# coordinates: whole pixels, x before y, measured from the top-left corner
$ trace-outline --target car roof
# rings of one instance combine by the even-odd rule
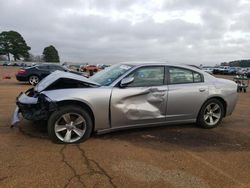
[[[42,64],[37,64],[33,67],[42,66],[58,66],[62,67],[62,65],[55,63],[40,63]]]
[[[184,64],[172,63],[161,61],[130,61],[126,62],[122,62],[118,64],[123,64],[135,66],[141,66],[146,65],[148,66],[153,65],[151,66],[156,65],[171,66],[173,66],[178,67],[191,69],[196,70],[201,70],[198,66],[189,64]]]

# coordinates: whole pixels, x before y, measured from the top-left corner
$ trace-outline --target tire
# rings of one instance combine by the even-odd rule
[[[68,144],[77,143],[84,141],[88,138],[90,137],[92,131],[93,125],[92,119],[87,111],[80,107],[75,105],[67,105],[59,107],[59,110],[53,112],[50,117],[48,121],[48,132],[49,136],[53,142],[58,143]]]
[[[197,123],[200,127],[208,129],[214,128],[218,126],[221,122],[224,116],[225,112],[224,106],[223,106],[222,102],[217,99],[210,99],[204,103],[200,111],[197,119]]]
[[[38,84],[40,80],[39,76],[35,75],[31,75],[29,78],[29,83],[34,86]]]

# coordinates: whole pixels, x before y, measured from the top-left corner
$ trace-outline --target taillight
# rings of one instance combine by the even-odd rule
[[[18,70],[18,73],[16,74],[22,74],[26,73],[26,70],[22,69]]]

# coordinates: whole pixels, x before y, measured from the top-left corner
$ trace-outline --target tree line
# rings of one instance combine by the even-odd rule
[[[236,61],[225,62],[221,63],[221,66],[225,66],[238,67],[250,67],[250,60],[234,60]]]
[[[1,57],[6,56],[8,61],[10,61],[11,55],[15,61],[23,59],[23,60],[28,61],[36,61],[55,62],[59,62],[60,60],[58,52],[56,48],[52,45],[45,47],[43,51],[42,56],[35,56],[28,52],[31,50],[31,47],[27,45],[26,41],[24,39],[21,34],[15,31],[4,31],[0,33],[0,55]]]

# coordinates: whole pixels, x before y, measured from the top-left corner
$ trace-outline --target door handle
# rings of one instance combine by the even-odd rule
[[[199,88],[199,91],[202,92],[206,91],[206,89],[204,88]]]

